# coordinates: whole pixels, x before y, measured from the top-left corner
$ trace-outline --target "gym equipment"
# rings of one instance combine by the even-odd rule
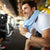
[[[8,26],[7,25],[8,18],[8,14],[0,14],[0,32],[3,32],[5,36],[6,34],[6,37],[10,37],[12,35],[13,31],[13,26],[12,28],[11,24],[8,24]],[[9,32],[8,34],[8,29],[6,28],[9,26]],[[1,34],[2,34],[3,33],[1,33]]]

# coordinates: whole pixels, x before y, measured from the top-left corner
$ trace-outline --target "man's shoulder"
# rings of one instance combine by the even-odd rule
[[[50,14],[42,13],[40,15],[39,13],[38,24],[41,30],[44,30],[50,28]]]
[[[46,17],[44,16],[48,16],[49,18],[50,14],[44,13],[40,13],[39,15],[40,17],[42,16]]]
[[[44,13],[40,13],[38,17],[40,19],[46,21],[44,20],[49,20],[50,22],[50,14]]]

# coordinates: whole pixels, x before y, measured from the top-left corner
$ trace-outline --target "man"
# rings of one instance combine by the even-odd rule
[[[20,26],[19,30],[20,29],[20,33],[21,33],[21,35],[25,36],[26,38],[29,38],[26,40],[25,50],[31,50],[31,46],[33,46],[33,47],[41,48],[41,50],[50,50],[50,22],[49,21],[50,21],[50,14],[46,14],[46,13],[39,13],[38,18],[36,18],[37,20],[35,20],[35,22],[34,22],[32,27],[35,28],[42,35],[42,37],[37,37],[31,34],[30,32],[29,33],[27,27],[23,28],[23,26]],[[36,11],[36,6],[33,6],[32,3],[34,3],[34,1],[27,1],[27,2],[23,2],[23,4],[22,4],[22,10],[23,10],[23,13],[28,20],[33,14]],[[34,18],[33,19],[34,20]],[[30,4],[31,3],[31,4]],[[34,4],[35,5],[35,4]],[[31,6],[30,5],[31,5]],[[34,16],[35,17],[35,16]]]

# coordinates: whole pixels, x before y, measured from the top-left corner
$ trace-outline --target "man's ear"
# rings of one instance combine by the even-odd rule
[[[34,6],[32,9],[33,13],[36,9]]]

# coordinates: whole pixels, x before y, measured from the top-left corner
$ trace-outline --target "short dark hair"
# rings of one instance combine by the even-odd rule
[[[37,10],[37,6],[35,2],[33,1],[24,1],[23,0],[22,5],[27,4],[31,7],[31,9],[34,7],[36,7]]]

